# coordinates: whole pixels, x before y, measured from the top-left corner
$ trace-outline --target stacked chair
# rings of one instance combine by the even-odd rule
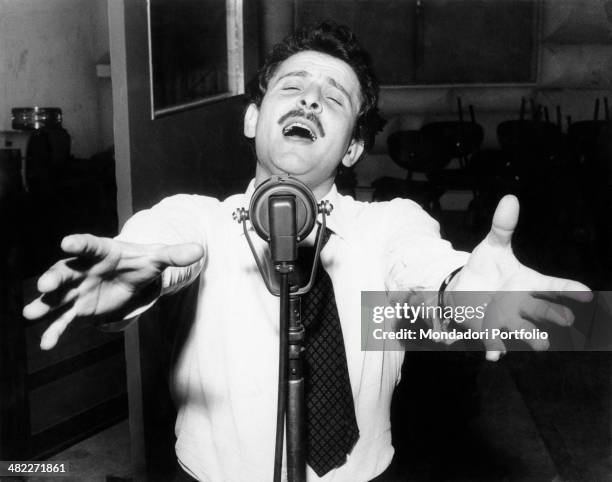
[[[475,122],[473,106],[469,107],[471,118],[470,122],[464,121],[460,98],[458,100],[458,120],[428,123],[418,130],[400,130],[389,135],[387,142],[390,157],[399,166],[406,170],[406,177],[403,182],[387,177],[376,180],[373,184],[375,200],[383,200],[398,196],[412,198],[432,214],[440,213],[440,198],[448,189],[459,188],[471,185],[468,167],[473,154],[478,151],[483,139],[483,128]],[[458,159],[459,169],[446,169],[453,159]],[[413,178],[416,173],[422,174],[420,181]]]
[[[565,162],[567,151],[560,118],[560,108],[558,108],[557,124],[552,123],[548,118],[548,109],[531,101],[531,119],[525,119],[525,100],[521,99],[520,119],[502,121],[497,128],[497,140],[506,157],[513,175],[518,184],[518,190],[523,185],[539,181],[541,177]],[[545,114],[544,119],[541,113]]]
[[[588,236],[587,241],[594,252],[603,254],[605,259],[593,260],[601,265],[606,261],[608,265],[612,264],[612,257],[610,223],[609,219],[612,213],[612,205],[609,186],[612,181],[612,124],[609,111],[608,99],[604,97],[604,120],[599,120],[600,100],[596,98],[593,119],[574,122],[569,121],[567,136],[575,174],[575,188],[581,192],[587,218],[590,222],[589,229],[584,235]]]
[[[556,270],[558,275],[570,275],[578,270],[595,272],[601,264],[600,254],[607,252],[609,258],[609,231],[606,220],[610,215],[610,204],[607,184],[610,180],[611,140],[612,133],[607,99],[604,99],[605,110],[604,119],[599,120],[600,100],[596,99],[593,119],[574,122],[567,116],[567,133],[563,133],[561,106],[556,106],[556,123],[550,121],[547,108],[531,102],[531,118],[527,119],[525,113],[525,100],[522,99],[520,118],[499,123],[497,130],[498,140],[512,177],[512,183],[507,190],[517,194],[521,202],[521,213],[515,245],[520,249],[524,247],[524,260],[545,271]],[[550,246],[567,246],[566,250],[550,249]]]

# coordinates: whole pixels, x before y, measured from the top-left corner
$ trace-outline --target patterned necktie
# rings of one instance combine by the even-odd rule
[[[306,427],[307,443],[307,459],[309,464],[320,477],[345,463],[347,454],[351,451],[359,436],[342,332],[331,279],[319,262],[314,285],[310,292],[302,296],[301,304],[302,312],[302,322],[306,330],[304,361],[305,375]],[[309,272],[314,256],[314,247],[306,247],[299,250],[300,267],[304,266]],[[323,247],[329,239],[331,232],[328,228],[324,234]]]

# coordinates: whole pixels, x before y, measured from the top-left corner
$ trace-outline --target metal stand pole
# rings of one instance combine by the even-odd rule
[[[286,418],[287,442],[287,469],[289,482],[305,482],[306,477],[305,472],[306,461],[305,456],[305,423],[303,362],[302,355],[305,330],[301,322],[301,301],[299,295],[290,298],[290,309],[288,339],[288,395]]]
[[[276,451],[274,477],[275,482],[281,480],[283,436],[286,429],[287,478],[289,482],[306,482],[306,467],[304,385],[302,352],[305,330],[301,322],[301,300],[299,295],[291,295],[288,276],[294,269],[293,265],[289,263],[281,263],[276,268],[280,275],[281,282],[280,291],[280,313],[279,380]]]

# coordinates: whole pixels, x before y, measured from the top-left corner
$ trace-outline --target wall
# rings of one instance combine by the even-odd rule
[[[64,126],[72,136],[72,153],[77,157],[88,157],[112,145],[112,104],[109,79],[101,79],[96,76],[96,63],[108,50],[108,31],[106,15],[106,0],[0,0],[0,96],[0,130],[11,130],[11,107],[42,106],[59,107],[63,110]]]
[[[541,70],[539,95],[544,103],[560,103],[563,107],[564,115],[571,115],[574,120],[592,119],[595,98],[608,96],[612,102],[612,0],[566,0],[559,2],[547,0],[545,4],[542,29]],[[604,114],[600,109],[600,120]]]
[[[476,119],[485,129],[484,147],[497,148],[496,127],[500,121],[519,117],[521,97],[530,98],[548,107],[553,121],[556,104],[561,106],[563,118],[570,115],[573,121],[592,119],[595,99],[607,96],[612,103],[612,0],[543,0],[541,7],[540,57],[538,81],[534,85],[463,86],[383,88],[380,101],[381,110],[389,122],[383,133],[379,134],[375,147],[369,157],[356,167],[359,185],[366,186],[381,176],[404,177],[406,172],[393,163],[386,153],[386,138],[389,133],[401,129],[416,129],[425,123],[436,120],[457,120],[456,98],[460,95],[465,109],[470,104],[475,105]],[[599,118],[603,119],[603,105],[601,105]]]
[[[98,77],[97,88],[98,120],[97,124],[98,128],[98,151],[106,150],[110,147],[114,145],[113,124],[113,110],[112,87],[110,73],[104,77]],[[94,46],[95,62],[104,65],[109,64],[110,60],[108,6],[108,0],[94,0]]]

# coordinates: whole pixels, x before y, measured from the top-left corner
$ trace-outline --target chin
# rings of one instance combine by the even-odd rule
[[[278,171],[278,174],[287,174],[296,177],[306,174],[310,171],[311,163],[307,161],[300,157],[290,155],[292,156],[283,156],[283,158],[276,162],[273,161],[274,171]]]

